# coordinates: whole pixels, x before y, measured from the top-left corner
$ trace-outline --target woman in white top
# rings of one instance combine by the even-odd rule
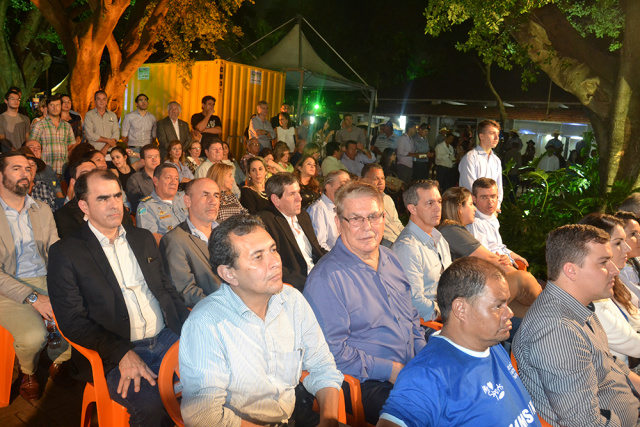
[[[289,148],[290,153],[295,151],[296,142],[298,138],[296,128],[290,125],[291,122],[289,113],[283,112],[285,113],[280,112],[278,117],[280,126],[275,129],[277,133],[277,137],[273,142],[275,147],[276,143],[280,141],[285,142]]]
[[[624,221],[625,224],[624,229],[627,237],[626,242],[631,249],[628,255],[628,259],[626,264],[619,274],[621,281],[625,284],[632,294],[632,302],[636,307],[640,307],[640,224],[638,219],[632,212],[616,212],[614,216]]]
[[[612,291],[613,297],[594,302],[596,314],[606,333],[612,354],[626,363],[628,362],[628,356],[640,358],[640,317],[637,309],[631,302],[631,294],[627,288],[616,275]],[[619,270],[624,267],[631,248],[625,241],[626,237],[623,221],[610,215],[599,213],[592,213],[581,219],[578,223],[595,226],[609,233],[612,253],[612,261]]]

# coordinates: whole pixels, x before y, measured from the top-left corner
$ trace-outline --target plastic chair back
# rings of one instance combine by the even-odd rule
[[[441,322],[435,321],[425,321],[421,318],[420,320],[421,326],[426,327],[433,329],[437,331],[441,330],[443,325]]]
[[[12,383],[14,362],[15,360],[14,339],[10,333],[0,325],[0,408],[8,406],[10,403],[10,396]]]
[[[517,362],[513,353],[512,351],[510,356],[512,365],[518,374],[519,376],[519,372]],[[538,417],[542,427],[553,427],[547,422],[539,415],[538,413]]]
[[[181,397],[182,387],[179,380],[180,376],[179,369],[179,341],[172,345],[165,355],[163,359],[159,370],[157,383],[160,396],[165,408],[175,424],[180,427],[184,427],[184,422],[181,415],[179,398]],[[177,375],[177,382],[175,379],[174,374]]]
[[[67,339],[62,331],[56,321],[56,325],[62,337],[76,350],[88,359],[91,365],[93,378],[93,383],[87,383],[84,390],[82,407],[81,424],[82,427],[90,427],[94,403],[97,409],[98,424],[101,426],[118,427],[129,427],[129,414],[126,408],[111,399],[107,385],[102,360],[97,351],[92,350],[81,346]]]

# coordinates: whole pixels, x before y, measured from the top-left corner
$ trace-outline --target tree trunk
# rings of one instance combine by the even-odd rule
[[[601,54],[589,45],[589,41],[579,35],[555,5],[546,6],[534,12],[527,21],[513,36],[521,45],[529,47],[529,56],[557,85],[576,96],[589,112],[600,154],[600,166],[601,190],[604,194],[616,180],[627,180],[636,186],[640,183],[640,164],[637,160],[640,155],[640,146],[637,142],[640,130],[640,44],[640,2],[633,0],[622,0],[621,4],[626,16],[624,40],[619,56]]]
[[[487,64],[482,64],[481,68],[485,76],[486,83],[488,87],[496,99],[499,112],[502,124],[505,125],[508,116],[503,102],[500,95],[495,88],[492,83],[491,76],[491,71],[492,63]]]
[[[6,31],[2,31],[0,35],[0,94],[4,95],[10,86],[20,87],[23,91],[23,97],[22,104],[24,105],[28,102],[31,91],[39,77],[51,65],[51,58],[48,53],[51,43],[43,39],[35,38],[47,30],[48,25],[43,16],[38,9],[33,9],[26,12],[20,12],[22,25],[17,33],[8,35]],[[10,0],[0,0],[0,22],[5,29],[9,10]]]

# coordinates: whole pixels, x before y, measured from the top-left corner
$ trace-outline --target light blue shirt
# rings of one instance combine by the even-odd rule
[[[354,160],[351,160],[346,154],[346,153],[342,155],[341,160],[342,164],[346,167],[349,172],[359,177],[363,168],[365,164],[372,163],[376,161],[376,157],[372,155],[369,159],[364,153],[358,152]]]
[[[191,222],[189,218],[187,218],[186,221],[189,228],[192,234],[204,241],[208,246],[208,239],[204,233],[195,227],[195,225]],[[212,230],[216,228],[219,224],[215,221],[214,220],[211,224],[211,228]]]
[[[305,388],[314,395],[321,389],[329,387],[340,389],[344,376],[338,371],[313,312],[298,290],[285,285],[282,291],[270,298],[265,320],[258,317],[227,284],[223,283],[219,289],[197,304],[182,328],[179,352],[180,373],[183,386],[181,410],[185,425],[194,427],[207,426],[239,427],[242,419],[259,424],[286,422],[292,414],[295,404],[295,388],[299,381],[303,369],[311,373],[304,381]]]
[[[398,257],[411,286],[412,304],[418,311],[420,317],[427,321],[436,319],[438,313],[436,299],[437,284],[442,273],[452,262],[448,242],[435,227],[431,232],[431,236],[410,220],[393,245],[392,250]]]
[[[34,204],[36,209],[40,209],[35,200],[26,194],[23,209],[19,212],[7,205],[1,197],[0,202],[6,216],[11,232],[14,243],[16,254],[16,278],[27,278],[42,277],[47,275],[46,265],[38,253],[31,223],[28,212],[29,208]]]
[[[335,205],[324,193],[319,200],[313,203],[307,210],[312,222],[315,233],[319,243],[322,247],[329,251],[333,248],[340,234],[337,227],[335,220],[336,215],[335,210]]]
[[[304,294],[314,311],[340,371],[363,381],[371,379],[387,382],[391,375],[393,362],[407,363],[426,345],[416,309],[412,306],[410,286],[399,261],[392,251],[384,247],[379,247],[379,261],[377,270],[364,263],[360,258],[347,249],[340,237],[332,250],[320,259],[308,277],[304,289]]]
[[[157,123],[155,116],[148,112],[143,116],[138,109],[124,116],[122,120],[122,131],[121,135],[124,137],[128,137],[128,145],[131,147],[135,146],[140,147],[149,144],[155,139]]]

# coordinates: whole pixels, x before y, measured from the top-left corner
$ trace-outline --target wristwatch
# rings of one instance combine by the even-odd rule
[[[37,302],[38,298],[38,293],[36,292],[32,292],[32,293],[28,295],[25,299],[23,303],[28,303],[32,305]]]

